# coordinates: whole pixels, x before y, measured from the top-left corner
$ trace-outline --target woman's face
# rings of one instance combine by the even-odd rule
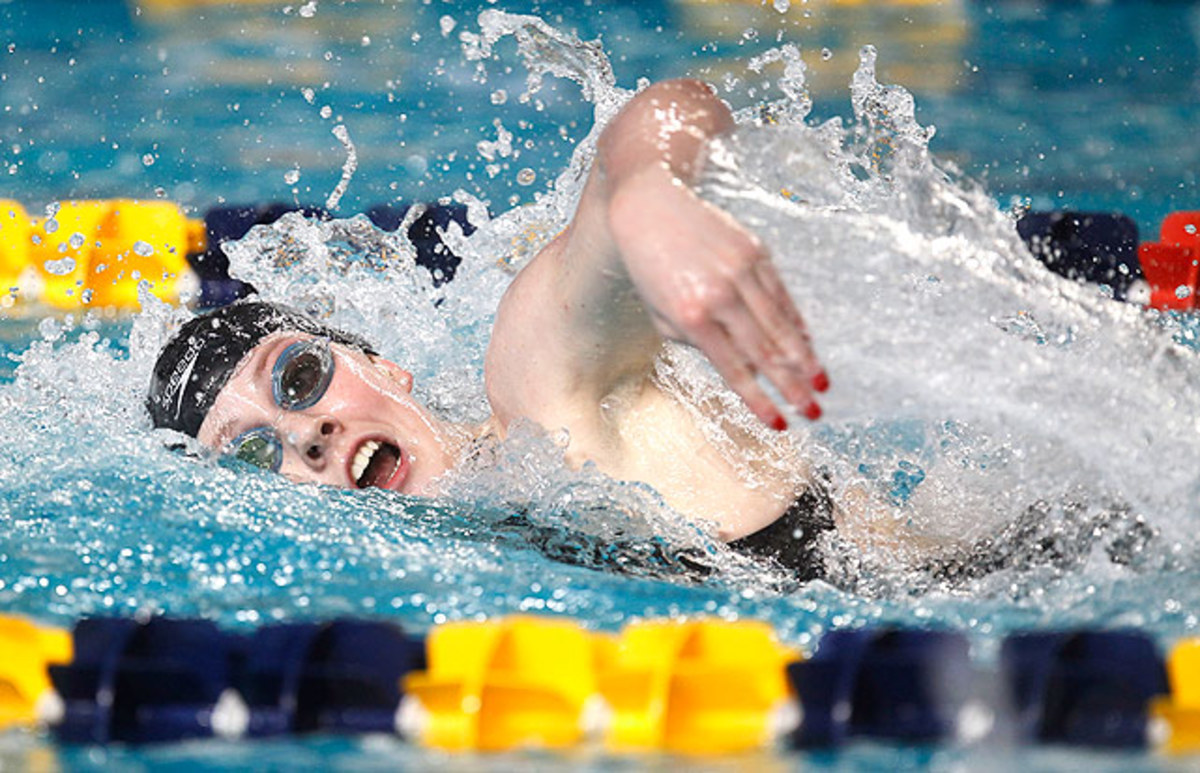
[[[220,393],[198,432],[199,442],[219,452],[255,457],[262,466],[275,468],[291,480],[326,484],[347,488],[379,487],[412,494],[426,494],[433,480],[454,465],[455,430],[435,418],[411,396],[412,376],[391,362],[302,333],[280,333],[266,338],[246,357]],[[322,390],[322,376],[330,377]]]

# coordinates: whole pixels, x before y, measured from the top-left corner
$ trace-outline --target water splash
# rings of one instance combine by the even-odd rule
[[[343,165],[341,178],[335,188],[329,195],[325,203],[325,208],[332,211],[337,209],[340,201],[348,188],[351,180],[358,165],[357,151],[350,137],[348,129],[343,124],[337,124],[331,131],[343,146],[347,154],[347,158]]]
[[[852,86],[855,121],[848,129],[836,120],[814,127],[778,119],[749,121],[711,150],[702,192],[752,226],[768,242],[809,324],[836,387],[825,402],[827,422],[809,435],[819,457],[850,485],[864,484],[884,494],[879,515],[947,534],[985,534],[1038,501],[1082,503],[1103,513],[1111,502],[1132,508],[1168,535],[1154,549],[1163,553],[1196,550],[1190,527],[1200,480],[1191,464],[1164,464],[1164,460],[1193,460],[1200,451],[1200,372],[1194,350],[1178,344],[1178,327],[1138,308],[1110,301],[1098,288],[1075,285],[1044,270],[1023,248],[1011,223],[982,191],[938,163],[927,151],[933,131],[916,123],[911,94],[875,81],[875,51],[866,48]],[[899,500],[889,494],[898,475],[910,464],[920,464],[920,480]],[[899,422],[907,429],[901,443],[888,430]]]

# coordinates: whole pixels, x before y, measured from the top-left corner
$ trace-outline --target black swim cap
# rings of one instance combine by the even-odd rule
[[[220,392],[244,358],[266,337],[279,332],[298,332],[322,337],[372,355],[377,353],[363,338],[324,326],[299,312],[283,305],[261,301],[240,301],[190,319],[164,347],[153,369],[147,400],[147,406],[155,426],[173,429],[195,437]]]

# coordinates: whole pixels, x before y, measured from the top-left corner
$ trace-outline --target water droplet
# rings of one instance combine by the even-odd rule
[[[444,15],[439,20],[439,24],[443,37],[448,36],[452,32],[456,25],[456,20],[452,17],[448,15]]]
[[[82,247],[86,240],[85,235],[79,232],[76,232],[71,235],[68,241],[71,248],[78,249]]]
[[[305,4],[299,8],[299,13],[302,18],[311,18],[315,16],[318,3],[314,0],[310,0],[312,1]]]
[[[1175,290],[1175,296],[1179,299],[1185,299],[1191,296],[1192,292],[1191,288],[1186,285],[1179,285]]]
[[[297,169],[287,171],[284,175],[284,180],[287,184],[292,185],[298,182],[301,177],[301,172]]]
[[[370,46],[371,42],[371,38],[365,34],[361,39],[361,44],[364,48]]]
[[[84,305],[88,304],[91,302],[94,292],[93,288],[85,288],[81,294],[81,300]]]
[[[332,115],[332,111],[331,107],[327,106],[323,106],[320,110],[320,116],[325,119],[329,119]]]
[[[530,168],[526,167],[518,171],[517,178],[518,185],[531,185],[536,179],[536,172]]]
[[[134,243],[133,248],[133,252],[139,256],[144,257],[148,257],[154,253],[154,249],[152,245],[144,241],[139,240]]]
[[[51,317],[47,317],[40,322],[38,326],[38,330],[44,340],[52,342],[60,338],[63,332],[62,326],[59,321]]]
[[[1190,224],[1186,224],[1184,228],[1185,232],[1191,235],[1197,235],[1197,225],[1188,223]]]
[[[824,61],[829,61],[833,56],[833,51],[827,47],[821,49],[821,59]]]
[[[52,275],[59,276],[64,276],[71,273],[75,269],[76,263],[74,259],[70,257],[65,257],[58,260],[48,260],[43,263],[43,267],[46,272]]]
[[[53,233],[58,230],[59,224],[55,219],[47,219],[43,224],[43,228],[46,233]]]
[[[310,104],[315,104],[315,93],[313,89],[308,87],[301,88],[301,93],[304,99]]]
[[[506,103],[508,96],[506,90],[502,89],[499,89],[491,93],[490,97],[492,105],[501,105]]]
[[[758,29],[751,27],[744,30],[742,34],[742,38],[747,41],[752,41],[757,39],[759,34]]]
[[[143,165],[148,167],[153,165],[156,160],[153,154],[147,153],[142,156],[142,161]]]
[[[790,6],[790,0],[774,0],[773,6],[776,11],[780,13],[785,13],[789,10]]]

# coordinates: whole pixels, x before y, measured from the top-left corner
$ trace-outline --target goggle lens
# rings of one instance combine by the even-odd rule
[[[332,379],[334,363],[328,340],[322,339],[313,339],[290,344],[277,358],[272,373],[273,397],[278,406],[287,410],[302,410],[316,404],[325,393]]]
[[[278,472],[282,462],[283,452],[282,445],[272,430],[268,428],[256,428],[240,435],[231,444],[231,449],[233,454],[237,459],[263,469]]]

